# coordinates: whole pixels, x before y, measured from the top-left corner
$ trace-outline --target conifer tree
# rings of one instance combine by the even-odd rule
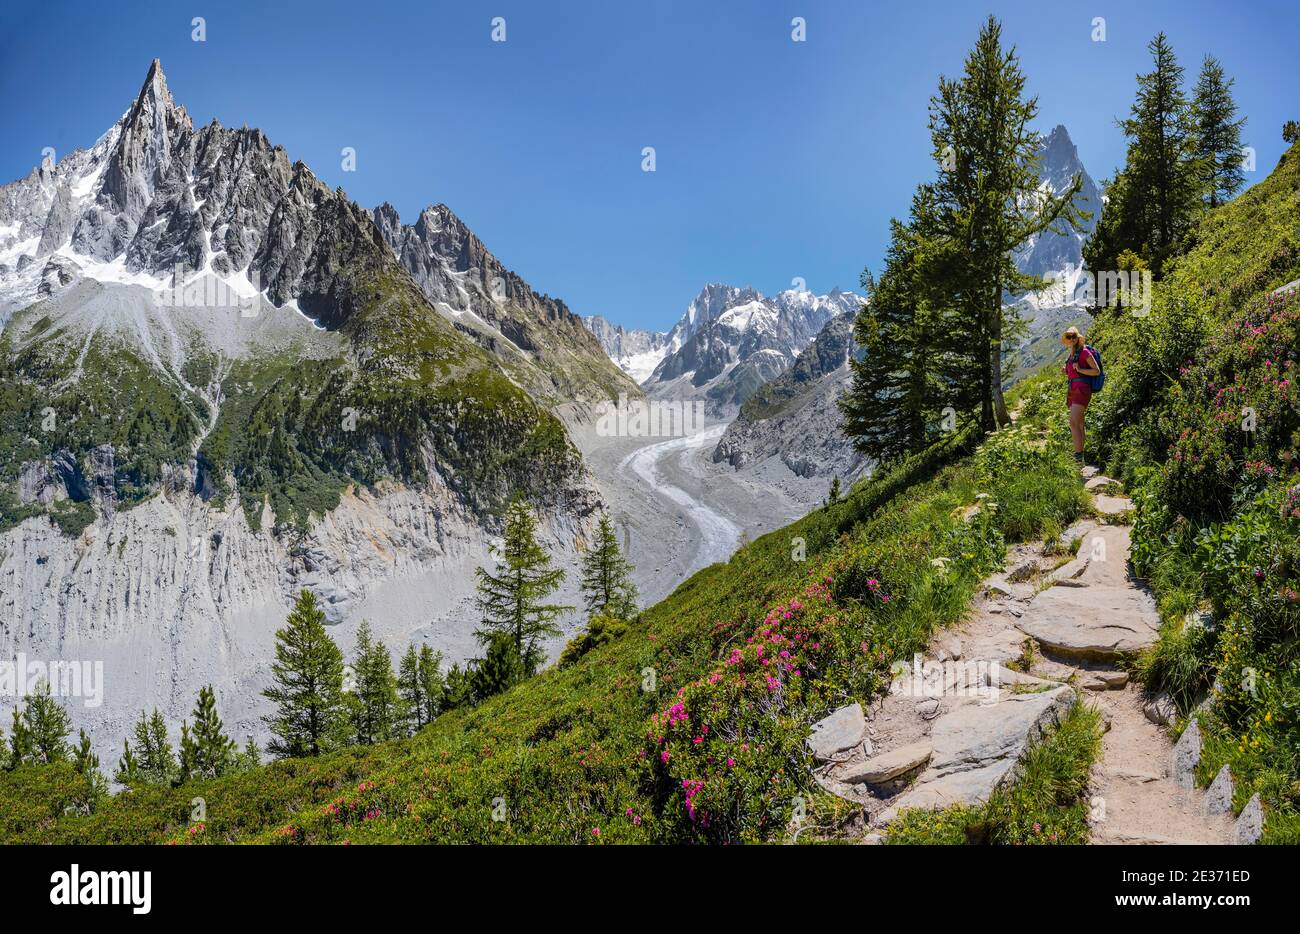
[[[442,653],[435,653],[426,643],[418,652],[413,645],[409,646],[399,665],[398,684],[407,732],[412,734],[426,726],[436,718],[443,691],[442,676],[440,669]]]
[[[419,676],[419,656],[415,647],[411,643],[399,663],[397,680],[399,695],[401,699],[405,718],[405,729],[408,735],[418,732],[427,723],[424,719],[425,708],[422,683]]]
[[[553,567],[551,556],[536,541],[536,521],[531,510],[517,494],[510,502],[507,512],[502,547],[496,551],[498,568],[495,574],[481,567],[475,569],[478,580],[478,605],[483,615],[483,624],[475,633],[481,644],[490,648],[498,634],[507,634],[526,675],[533,674],[543,658],[542,639],[558,635],[560,631],[554,620],[573,607],[545,603],[546,598],[559,588],[565,576],[564,569]]]
[[[373,638],[368,622],[363,620],[358,629],[354,663],[355,687],[347,696],[353,743],[361,745],[370,745],[394,737],[399,719],[399,698],[396,679],[393,673],[390,653],[382,642]]]
[[[1230,92],[1235,80],[1226,77],[1221,62],[1208,54],[1204,59],[1195,90],[1192,108],[1195,120],[1195,157],[1199,160],[1204,192],[1203,197],[1206,207],[1213,209],[1234,196],[1244,184],[1244,154],[1241,142],[1241,131],[1246,118],[1236,118],[1237,106]]]
[[[142,785],[170,786],[177,779],[178,767],[173,749],[168,739],[166,725],[156,707],[148,718],[143,711],[133,728],[134,748],[129,740],[124,740],[124,751],[114,778],[118,782],[129,786]]]
[[[235,762],[230,772],[242,773],[257,769],[261,763],[261,750],[251,736],[247,736],[244,748],[235,755]]]
[[[19,710],[16,706],[13,710],[10,743],[5,764],[7,769],[13,769],[24,763],[30,754],[27,733]]]
[[[519,655],[514,640],[508,632],[503,631],[492,634],[483,658],[475,660],[470,677],[474,700],[480,702],[517,684],[528,676],[524,661]]]
[[[854,341],[863,353],[849,358],[851,385],[838,402],[843,416],[843,430],[857,448],[877,463],[884,463],[924,446],[928,439],[927,416],[932,404],[933,383],[929,369],[929,344],[924,325],[926,309],[911,280],[914,270],[910,248],[910,229],[895,219],[891,224],[892,235],[885,269],[879,281],[865,271],[861,280],[868,299],[853,322]]]
[[[440,713],[467,706],[473,702],[474,696],[474,691],[469,672],[458,663],[453,663],[447,674],[444,694],[439,709]]]
[[[276,705],[276,714],[264,718],[275,737],[268,746],[268,751],[279,758],[317,756],[342,744],[346,736],[346,713],[342,689],[343,655],[325,629],[325,617],[312,592],[303,590],[284,627],[276,633],[276,658],[272,668],[275,685],[262,693]]]
[[[1184,72],[1162,32],[1147,45],[1153,57],[1153,71],[1138,76],[1138,92],[1129,117],[1118,122],[1128,140],[1125,166],[1115,179],[1105,184],[1106,208],[1083,251],[1087,267],[1095,271],[1116,271],[1118,257],[1126,248],[1141,256],[1158,279],[1167,261],[1183,250],[1189,234],[1202,212],[1205,184],[1196,150],[1197,141],[1193,109],[1182,88]]]
[[[73,765],[78,773],[85,775],[99,769],[99,759],[93,752],[90,737],[82,728],[79,733],[79,742],[73,754]]]
[[[1065,191],[1054,196],[1040,191],[1041,137],[1030,128],[1038,113],[1037,98],[1024,98],[1026,81],[1014,49],[1003,49],[1000,23],[990,15],[957,80],[942,78],[930,105],[930,131],[939,173],[915,212],[924,241],[921,252],[930,289],[938,289],[942,298],[933,306],[956,312],[944,320],[940,334],[960,337],[959,345],[974,357],[971,367],[978,376],[981,422],[987,431],[1011,422],[1003,397],[1002,357],[1004,342],[1013,335],[1017,322],[1013,306],[1004,305],[1004,296],[1044,286],[1043,280],[1019,273],[1012,253],[1028,240],[1047,229],[1063,230],[1077,222],[1084,214],[1072,203],[1083,182],[1077,174]]]
[[[191,779],[205,779],[218,778],[230,771],[235,764],[237,744],[224,733],[223,724],[217,712],[213,687],[209,685],[201,688],[197,703],[193,711],[194,727],[190,728],[188,722],[183,722],[180,749],[180,764],[178,781],[182,783]]]
[[[76,771],[86,781],[85,790],[74,796],[74,807],[82,813],[92,813],[100,801],[108,792],[108,784],[100,769],[100,760],[93,751],[90,738],[83,728],[79,732],[79,743],[73,752],[72,763]]]
[[[131,748],[129,739],[123,739],[123,752],[119,759],[118,767],[113,779],[121,784],[131,787],[140,783],[140,771],[139,764]]]
[[[632,568],[620,550],[612,523],[607,514],[601,514],[592,546],[582,557],[581,588],[589,615],[610,616],[625,620],[635,614],[638,592],[630,577]]]
[[[445,683],[441,668],[443,657],[441,652],[436,652],[425,643],[420,650],[418,671],[424,708],[422,717],[424,725],[431,723],[438,716],[445,691]]]
[[[33,693],[26,697],[21,716],[15,708],[11,741],[11,767],[26,764],[47,764],[70,759],[72,751],[67,740],[71,727],[66,710],[51,696],[49,682],[42,681]]]

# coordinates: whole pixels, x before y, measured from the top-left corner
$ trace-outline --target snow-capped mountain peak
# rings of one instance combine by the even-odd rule
[[[628,331],[597,317],[585,320],[615,362],[654,395],[706,400],[719,411],[733,410],[756,388],[788,367],[831,319],[846,312],[856,312],[863,298],[837,289],[821,296],[806,290],[790,289],[766,297],[755,289],[712,282],[704,286],[669,332]]]

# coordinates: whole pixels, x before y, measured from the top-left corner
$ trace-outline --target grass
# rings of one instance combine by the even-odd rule
[[[1061,481],[1074,473],[1060,443],[1032,444],[1060,407],[1052,405],[1031,425],[971,449],[970,438],[957,438],[856,485],[842,501],[745,545],[729,561],[704,569],[629,625],[625,633],[474,708],[452,711],[412,738],[306,761],[286,761],[216,781],[114,796],[87,815],[61,815],[59,803],[76,783],[66,777],[35,794],[31,776],[0,775],[0,806],[36,807],[50,817],[6,825],[2,839],[13,842],[620,842],[761,841],[785,839],[799,801],[818,814],[837,809],[812,785],[803,740],[811,723],[845,703],[867,700],[887,687],[889,661],[923,650],[936,629],[960,619],[982,582],[1004,559],[1008,525],[1027,536],[1078,518],[1078,489]],[[757,678],[731,679],[736,671],[760,671],[756,645],[777,633],[815,635],[802,643],[774,695]],[[690,718],[665,733],[654,720],[680,698]],[[188,825],[189,801],[198,794],[206,799],[208,820],[199,831]],[[682,782],[703,782],[693,804],[709,821],[692,820]],[[964,522],[966,506],[997,502]],[[506,821],[493,820],[494,801],[505,801]],[[1050,393],[1058,388],[1045,381],[1029,390]],[[744,665],[727,665],[740,649]],[[801,538],[807,560],[795,560]]]

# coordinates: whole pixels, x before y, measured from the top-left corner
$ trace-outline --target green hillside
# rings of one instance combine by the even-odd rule
[[[0,840],[36,842],[724,842],[785,840],[796,800],[806,801],[813,824],[832,837],[841,806],[812,785],[803,744],[809,725],[835,707],[885,690],[890,661],[922,649],[934,629],[960,618],[980,580],[1003,561],[1005,543],[1059,533],[1087,504],[1067,451],[1063,380],[1046,372],[1019,387],[1017,425],[983,440],[970,433],[950,439],[855,487],[847,498],[742,548],[729,562],[702,570],[632,623],[625,634],[473,708],[451,711],[411,739],[274,765],[216,781],[119,795],[84,813],[85,784],[69,766],[24,767],[0,776]],[[1167,627],[1162,642],[1138,667],[1150,690],[1171,690],[1186,715],[1217,679],[1215,701],[1198,714],[1208,741],[1199,774],[1204,783],[1226,762],[1237,780],[1237,806],[1258,790],[1268,814],[1265,842],[1296,840],[1300,768],[1300,595],[1300,486],[1295,475],[1300,413],[1291,371],[1300,352],[1300,297],[1269,294],[1300,275],[1300,146],[1293,146],[1271,177],[1208,216],[1188,253],[1171,265],[1148,319],[1104,313],[1088,338],[1105,352],[1109,381],[1089,419],[1108,466],[1137,494],[1134,561],[1156,588]],[[1015,827],[1075,819],[1065,839],[1080,840],[1078,789],[1044,781],[1026,789],[995,839],[1015,841]],[[1212,613],[1212,624],[1183,627],[1184,616],[1201,608]],[[189,822],[193,798],[206,799],[207,821]],[[1086,771],[1087,759],[1076,756],[1062,767]],[[1251,430],[1242,430],[1242,408],[1255,412]]]

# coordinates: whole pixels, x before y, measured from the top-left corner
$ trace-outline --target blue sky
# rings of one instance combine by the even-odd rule
[[[409,223],[424,205],[447,202],[509,267],[582,314],[600,313],[628,326],[667,328],[706,281],[724,281],[773,293],[800,276],[814,291],[856,287],[863,266],[879,266],[890,217],[905,212],[916,182],[931,175],[925,106],[940,73],[956,74],[985,14],[999,16],[1039,99],[1041,131],[1064,122],[1094,178],[1108,177],[1123,158],[1123,141],[1113,122],[1132,103],[1135,73],[1148,69],[1147,40],[1163,29],[1191,76],[1205,53],[1217,54],[1232,77],[1259,167],[1251,182],[1265,176],[1282,151],[1281,124],[1298,113],[1293,95],[1300,82],[1300,5],[1293,2],[1025,2],[978,4],[951,0],[881,4],[824,0],[598,3],[529,0],[222,4],[199,0],[191,3],[5,4],[0,23],[0,182],[26,175],[49,145],[59,154],[90,144],[128,107],[153,57],[161,58],[172,91],[198,123],[251,124],[364,206],[390,200]],[[791,42],[791,19],[806,19],[807,42]],[[491,42],[492,17],[506,18],[506,42]],[[191,41],[193,15],[206,18],[206,42]],[[340,149],[357,150],[356,172],[342,171]],[[656,147],[656,172],[641,171],[644,146]],[[1092,42],[1092,19],[1106,19],[1106,42]]]

